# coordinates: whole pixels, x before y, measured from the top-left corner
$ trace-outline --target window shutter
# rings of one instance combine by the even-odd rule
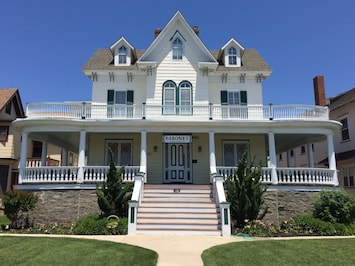
[[[228,104],[227,91],[221,91],[221,105],[226,105]]]
[[[127,93],[127,104],[129,105],[133,105],[134,101],[134,91],[132,90],[128,90]]]
[[[240,101],[241,105],[247,105],[247,91],[240,91]]]
[[[110,105],[114,104],[114,90],[108,90],[107,93],[107,104],[112,104]]]

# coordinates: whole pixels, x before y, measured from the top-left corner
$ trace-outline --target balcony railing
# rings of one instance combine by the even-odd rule
[[[272,105],[264,106],[258,105],[254,106],[224,105],[195,105],[191,106],[171,105],[118,105],[94,104],[90,102],[85,102],[81,103],[75,102],[71,102],[57,103],[50,102],[46,103],[31,103],[27,104],[26,113],[27,117],[31,118],[42,117],[53,117],[73,119],[146,119],[183,120],[196,120],[200,121],[205,120],[280,120],[284,119],[293,120],[329,120],[328,108],[321,106],[299,105],[282,105],[276,106]]]
[[[335,170],[328,169],[322,168],[276,168],[277,178],[277,184],[282,185],[328,185],[332,186],[336,183],[335,176]],[[272,184],[272,169],[267,167],[262,167],[262,171],[261,182],[264,184]],[[225,167],[217,166],[217,172],[226,179],[229,176],[237,171],[237,167]]]

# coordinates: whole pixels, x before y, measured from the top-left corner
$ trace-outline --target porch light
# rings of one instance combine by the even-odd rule
[[[198,146],[198,151],[199,153],[202,152],[202,146]]]
[[[158,147],[155,145],[153,148],[154,152],[157,152],[158,151]]]

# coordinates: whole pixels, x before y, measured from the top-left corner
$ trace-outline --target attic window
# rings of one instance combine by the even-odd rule
[[[228,59],[229,65],[237,65],[237,50],[233,47],[232,47],[228,49]]]
[[[125,46],[121,46],[118,50],[118,54],[119,64],[126,64],[127,62],[127,48]]]
[[[182,59],[183,47],[182,41],[178,38],[176,38],[173,43],[173,59],[176,60],[180,60]]]

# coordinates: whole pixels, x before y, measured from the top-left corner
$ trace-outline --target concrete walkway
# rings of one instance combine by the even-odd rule
[[[128,244],[141,247],[152,250],[158,253],[158,266],[202,266],[203,264],[201,257],[202,252],[207,249],[214,246],[232,242],[244,241],[247,240],[241,237],[203,236],[181,235],[138,235],[132,236],[124,235],[120,236],[90,235],[89,236],[83,235],[49,235],[47,234],[43,235],[37,234],[0,234],[0,236],[8,235],[13,236],[48,237],[61,237],[80,238],[102,240]]]

